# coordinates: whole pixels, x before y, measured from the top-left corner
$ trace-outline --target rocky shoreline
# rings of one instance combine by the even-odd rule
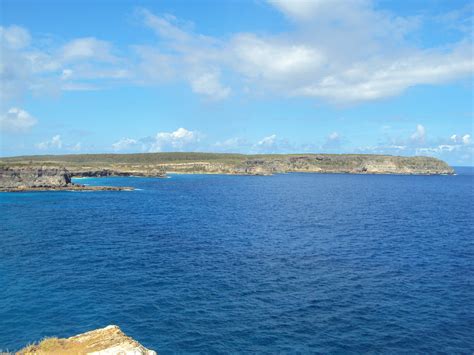
[[[101,186],[87,186],[76,184],[72,184],[68,186],[58,186],[28,187],[24,186],[11,188],[4,188],[0,187],[0,192],[33,192],[56,191],[133,191],[134,189],[133,187],[129,187]]]
[[[0,158],[0,191],[18,192],[27,191],[114,191],[134,190],[130,187],[86,186],[72,182],[71,178],[125,176],[152,177],[164,178],[167,173],[186,174],[213,174],[266,176],[276,174],[296,172],[300,173],[385,174],[418,175],[451,175],[455,172],[449,165],[438,159],[430,157],[407,157],[375,155],[300,154],[280,155],[253,155],[202,153],[146,153],[142,154],[116,154],[47,156]]]

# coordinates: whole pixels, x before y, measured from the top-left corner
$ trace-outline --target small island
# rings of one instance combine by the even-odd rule
[[[353,154],[277,154],[253,155],[210,153],[143,153],[141,154],[99,154],[53,155],[10,157],[0,159],[0,191],[34,191],[57,190],[90,191],[121,191],[134,189],[130,187],[102,186],[87,186],[71,182],[72,178],[89,177],[129,176],[148,177],[165,177],[167,173],[186,174],[260,175],[264,176],[283,173],[335,173],[358,174],[448,175],[454,174],[454,170],[446,163],[438,159],[430,157],[408,157],[381,155]]]

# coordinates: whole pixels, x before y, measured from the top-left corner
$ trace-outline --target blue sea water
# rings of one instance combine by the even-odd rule
[[[135,186],[138,190],[131,192],[57,192],[0,194],[0,350],[16,350],[28,343],[49,336],[65,337],[113,323],[146,346],[162,353],[187,352],[224,353],[232,352],[371,353],[472,353],[474,349],[474,177],[472,169],[458,169],[458,176],[407,176],[292,174],[264,177],[205,175],[174,175],[168,179],[144,178],[117,178],[83,179],[81,183]]]

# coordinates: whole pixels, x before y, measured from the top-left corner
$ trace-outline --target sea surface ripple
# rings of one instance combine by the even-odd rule
[[[140,189],[132,192],[80,192],[0,193],[0,350],[16,350],[29,343],[47,336],[65,337],[110,324],[117,324],[129,335],[162,354],[180,352],[226,353],[232,352],[287,353],[472,353],[474,349],[474,176],[471,169],[459,169],[457,176],[405,176],[294,174],[268,176],[174,175],[169,179],[147,178],[107,178],[80,180],[92,185],[126,185]]]

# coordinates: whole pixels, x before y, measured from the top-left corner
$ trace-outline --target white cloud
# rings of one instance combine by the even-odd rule
[[[426,130],[424,126],[420,124],[419,123],[416,127],[416,131],[410,136],[410,139],[415,143],[422,144],[425,142]]]
[[[353,152],[358,153],[383,154],[409,156],[419,155],[424,156],[433,156],[444,160],[452,164],[473,164],[474,160],[474,145],[471,143],[469,134],[459,135],[454,134],[449,137],[439,138],[435,139],[428,136],[425,129],[422,125],[418,125],[416,131],[406,139],[392,139],[387,136],[387,142],[374,146],[356,148]]]
[[[333,141],[339,140],[340,138],[340,137],[339,133],[335,132],[333,132],[328,136],[328,140]]]
[[[339,133],[334,131],[327,136],[326,140],[322,146],[320,147],[324,150],[328,150],[332,151],[341,147],[341,145],[343,142],[343,138]]]
[[[193,92],[215,101],[227,98],[233,90],[221,82],[221,70],[225,65],[225,58],[227,54],[223,51],[224,44],[214,38],[196,34],[189,30],[184,28],[187,24],[179,23],[175,17],[170,15],[158,16],[143,8],[139,13],[142,17],[145,24],[154,31],[160,40],[164,41],[164,50],[137,45],[136,50],[140,57],[139,72],[139,82],[159,82],[171,78],[181,81],[187,81]]]
[[[79,38],[71,41],[64,45],[61,50],[61,56],[63,61],[73,61],[89,59],[106,62],[113,62],[118,59],[112,54],[112,45],[108,42],[91,37],[86,38]]]
[[[133,49],[139,58],[139,63],[136,68],[135,77],[135,81],[141,84],[160,84],[177,78],[179,70],[176,67],[176,59],[168,54],[163,53],[159,50],[153,47],[147,46],[133,46]]]
[[[28,112],[19,108],[13,107],[0,117],[0,127],[2,131],[15,132],[22,132],[26,131],[30,129],[37,124],[37,119],[29,114]]]
[[[139,143],[137,140],[130,138],[123,138],[118,141],[112,144],[112,149],[115,151],[125,151],[134,148],[136,148]]]
[[[270,153],[268,154],[277,153],[287,153],[295,151],[295,147],[288,142],[288,140],[284,139],[278,138],[276,134],[272,134],[263,138],[251,147],[251,151],[257,153]]]
[[[112,148],[114,151],[141,152],[151,152],[174,151],[194,151],[201,139],[202,135],[198,132],[194,131],[190,131],[184,128],[179,128],[175,131],[169,132],[159,132],[154,136],[150,136],[139,139],[129,138],[123,138],[112,144]]]
[[[233,54],[235,67],[242,73],[250,78],[259,80],[280,81],[284,81],[290,78],[297,78],[316,70],[320,68],[324,63],[325,59],[323,54],[317,49],[302,43],[299,44],[292,40],[286,41],[275,39],[268,39],[260,38],[252,34],[242,34],[236,36],[231,43]]]
[[[157,133],[151,145],[148,150],[153,152],[168,151],[182,151],[186,149],[192,149],[194,145],[200,141],[200,136],[201,136],[198,132],[190,131],[184,128],[179,128],[175,131],[171,132],[161,132]]]
[[[261,147],[272,147],[275,143],[277,139],[277,135],[273,134],[272,135],[265,137],[258,142],[257,145]]]
[[[418,48],[405,39],[421,25],[420,18],[396,16],[386,11],[377,10],[369,0],[336,0],[292,1],[274,0],[269,3],[296,21],[295,30],[280,34],[263,36],[250,33],[236,33],[226,41],[193,33],[172,16],[157,16],[146,10],[141,11],[145,24],[154,30],[158,37],[163,40],[164,51],[171,51],[177,70],[186,73],[211,67],[218,71],[228,70],[237,75],[244,86],[250,88],[249,93],[262,92],[290,97],[299,96],[324,99],[334,102],[349,102],[368,101],[398,95],[410,87],[423,84],[439,84],[470,76],[474,71],[471,52],[472,45],[468,38],[456,43],[451,43],[439,48]],[[227,91],[222,94],[224,86],[215,80],[215,76],[207,75],[214,88],[208,91],[208,85],[197,85],[193,76],[187,75],[195,92],[226,97]]]
[[[461,136],[462,135],[453,134],[450,138],[450,139],[453,143],[460,144],[469,145],[471,142],[471,135],[469,134],[465,134]]]
[[[82,150],[82,144],[79,142],[69,147],[69,151],[70,150],[74,152],[77,152]]]
[[[190,81],[193,92],[207,96],[210,100],[220,100],[224,99],[228,97],[231,91],[230,87],[224,87],[220,82],[219,78],[219,74],[215,72],[206,72],[193,77]]]
[[[225,152],[234,153],[239,153],[237,152],[246,153],[251,149],[252,145],[249,141],[243,138],[239,137],[234,137],[224,140],[218,141],[212,146],[210,150],[213,151]]]
[[[13,49],[20,49],[28,46],[31,40],[31,37],[29,33],[25,28],[18,26],[13,25],[8,27],[4,27],[0,26],[0,42],[4,45],[9,47]]]
[[[330,1],[326,0],[268,0],[268,2],[274,6],[286,15],[291,18],[299,20],[308,20],[312,18],[321,8],[328,4],[334,4],[337,0]],[[353,0],[347,0],[348,3]]]
[[[49,140],[44,141],[39,143],[36,145],[38,149],[43,150],[61,149],[63,147],[63,143],[60,135],[55,135]]]
[[[268,0],[269,4],[292,20],[293,27],[289,30],[274,34],[232,33],[223,38],[213,37],[194,32],[192,24],[183,22],[171,15],[156,15],[144,9],[137,12],[142,22],[156,34],[158,40],[152,45],[138,45],[131,43],[128,57],[119,57],[114,53],[122,53],[109,42],[95,37],[76,38],[61,46],[54,44],[43,50],[30,47],[30,35],[26,29],[17,26],[2,27],[0,33],[3,40],[0,76],[3,86],[1,100],[7,102],[28,92],[57,94],[64,90],[98,90],[119,82],[131,85],[162,85],[170,81],[187,83],[192,91],[212,100],[221,100],[240,90],[250,96],[273,95],[284,97],[305,97],[337,103],[348,103],[374,100],[399,95],[409,88],[418,85],[436,85],[473,76],[474,67],[470,32],[459,32],[458,41],[446,42],[438,47],[420,46],[413,41],[424,29],[424,16],[399,16],[380,9],[372,0]],[[455,15],[455,20],[445,19],[441,26],[447,27],[453,21],[461,21],[470,16],[468,10]]]
[[[50,44],[39,49],[34,46],[35,41],[30,45],[30,34],[26,29],[15,26],[7,28],[0,28],[1,37],[0,78],[2,85],[0,92],[0,105],[11,105],[28,93],[43,96],[56,96],[64,90],[94,90],[110,81],[129,79],[131,75],[126,61],[114,56],[112,43],[91,37],[75,39],[61,46]],[[86,81],[95,80],[94,84]]]

